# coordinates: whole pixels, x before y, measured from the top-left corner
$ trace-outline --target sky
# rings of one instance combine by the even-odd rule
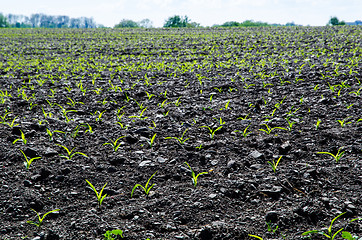
[[[7,1],[1,0],[0,12],[4,14],[19,14],[27,16],[36,13],[42,13],[50,15],[66,15],[70,17],[92,17],[97,24],[101,24],[107,27],[112,27],[123,19],[130,19],[136,21],[148,18],[152,21],[154,27],[162,27],[166,20],[170,17],[175,15],[188,16],[191,21],[199,23],[203,26],[211,26],[215,24],[222,24],[228,21],[233,21],[242,22],[246,20],[262,21],[263,22],[284,24],[292,22],[296,24],[315,26],[325,26],[333,15],[347,22],[353,22],[356,20],[362,20],[362,0],[130,0],[60,0],[56,1],[50,0],[15,0]]]

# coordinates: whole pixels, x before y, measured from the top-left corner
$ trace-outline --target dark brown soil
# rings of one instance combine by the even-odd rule
[[[297,28],[263,28],[176,30],[38,30],[0,30],[0,123],[0,180],[0,210],[1,216],[0,239],[103,239],[106,230],[121,229],[125,239],[254,239],[249,234],[268,239],[302,239],[302,233],[309,230],[326,230],[333,218],[345,212],[333,225],[333,233],[342,228],[362,238],[362,221],[348,222],[362,214],[362,116],[361,63],[362,49],[361,28],[353,27],[301,27]],[[38,220],[32,208],[42,214],[55,209],[60,210],[46,216],[40,228],[26,222]],[[89,180],[99,192],[106,183],[103,194],[107,194],[100,207],[95,193],[84,179]],[[136,183],[144,186],[154,172],[148,188],[154,184],[148,195],[139,187],[130,195]],[[193,183],[191,173],[185,162],[197,173],[208,172],[198,177],[196,188]],[[24,165],[25,158],[20,150],[29,158],[42,157],[32,162],[28,171]],[[64,147],[79,153],[67,159],[60,155],[68,155]],[[339,149],[342,156],[337,162],[330,154],[318,154],[325,151],[337,156]],[[275,172],[269,164],[281,158]],[[311,239],[327,239],[314,233]],[[21,138],[21,133],[25,133],[26,145],[22,140],[14,141]],[[111,144],[118,139],[116,152]],[[51,139],[48,131],[55,133]],[[340,232],[335,239],[342,239]]]

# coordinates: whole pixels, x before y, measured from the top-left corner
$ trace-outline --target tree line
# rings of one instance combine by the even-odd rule
[[[0,27],[5,28],[3,27],[20,28],[95,28],[99,27],[92,18],[83,17],[77,18],[71,18],[68,16],[55,16],[38,13],[36,14],[32,14],[30,17],[22,15],[9,14],[5,16],[2,14],[0,14]]]
[[[15,28],[97,28],[105,26],[96,24],[93,18],[79,17],[81,18],[71,18],[67,16],[54,16],[43,14],[33,14],[29,17],[22,15],[9,14],[5,16],[0,13],[0,28],[4,28],[8,27]],[[165,20],[163,27],[166,28],[194,28],[203,27],[198,23],[194,22],[187,16],[174,15]],[[264,22],[249,20],[243,21],[245,22],[229,21],[219,25],[214,25],[211,27],[255,27],[278,26],[298,26],[293,22],[285,24],[287,25],[275,24],[271,24]],[[151,20],[147,19],[144,19],[138,22],[128,19],[124,19],[114,26],[114,28],[153,28],[153,24]],[[327,25],[331,26],[342,25],[346,25],[345,21],[339,21],[337,17],[331,17]],[[349,25],[359,25],[360,21],[357,21],[353,23],[346,23]]]

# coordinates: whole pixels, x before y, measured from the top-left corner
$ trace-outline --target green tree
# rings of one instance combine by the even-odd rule
[[[136,22],[132,20],[126,19],[124,19],[120,21],[121,22],[117,24],[113,27],[116,28],[138,28],[140,27],[139,23]]]
[[[183,17],[178,15],[174,15],[174,16],[168,18],[165,23],[163,27],[168,28],[172,27],[173,28],[178,28],[189,27],[191,28],[196,27],[200,27],[200,24],[195,22],[191,22],[191,20],[186,16]]]
[[[345,25],[347,24],[343,21],[338,21],[340,20],[336,17],[331,17],[328,23],[328,25],[336,26],[339,25]]]
[[[2,14],[0,12],[0,28],[5,28],[9,27],[9,24],[6,17]]]

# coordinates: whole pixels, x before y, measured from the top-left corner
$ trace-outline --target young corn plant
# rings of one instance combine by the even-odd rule
[[[316,129],[317,131],[320,125],[321,121],[319,118],[314,126],[316,127]]]
[[[21,134],[21,138],[15,139],[13,142],[14,145],[16,142],[21,141],[25,144],[27,144],[27,141],[25,137],[25,135],[20,129]]]
[[[107,142],[103,144],[103,146],[108,145],[112,146],[112,147],[115,153],[116,152],[117,152],[122,143],[122,142],[118,144],[117,144],[120,139],[125,137],[126,136],[122,136],[118,138],[114,141],[113,140],[109,140],[112,142]]]
[[[140,185],[142,184],[136,184],[133,188],[131,192],[131,199],[133,196],[133,194],[135,190],[139,187],[141,187],[144,191],[147,197],[149,195],[150,191],[153,187],[156,184],[152,184],[149,188],[148,186],[150,181],[154,176],[157,172],[157,170],[148,180],[145,185],[145,186]]]
[[[340,147],[338,150],[338,151],[335,155],[329,152],[317,152],[317,154],[324,154],[332,156],[332,157],[336,160],[337,164],[343,155],[345,151],[341,152],[339,151],[341,151],[343,147]]]
[[[173,139],[177,140],[180,144],[184,144],[189,138],[184,138],[185,133],[189,130],[187,128],[183,133],[181,137],[180,138],[176,137],[165,137],[165,139]]]
[[[49,141],[53,141],[54,135],[55,133],[59,133],[66,134],[65,132],[57,130],[52,131],[48,129],[46,129],[47,133],[49,136]]]
[[[98,192],[92,184],[86,179],[85,180],[89,185],[95,193],[98,201],[99,207],[101,207],[103,200],[106,198],[107,194],[102,195],[103,191],[107,184],[106,182],[105,184],[102,188],[98,194]]]
[[[277,167],[282,157],[281,155],[280,157],[277,161],[276,163],[273,159],[272,163],[271,161],[268,161],[268,163],[272,168],[272,169],[274,172],[275,173],[277,169]]]
[[[340,123],[341,127],[345,127],[347,125],[353,123],[351,122],[346,122],[347,119],[352,118],[350,117],[351,116],[347,117],[342,120],[337,120],[338,123]]]
[[[243,137],[246,138],[251,132],[252,131],[248,132],[248,128],[249,128],[251,124],[249,124],[243,131],[239,130],[235,130],[235,132],[241,132]]]
[[[219,126],[218,128],[214,129],[208,126],[202,126],[199,128],[206,128],[208,129],[210,134],[210,137],[213,141],[215,133],[221,129],[222,129],[223,126]]]
[[[152,148],[157,134],[156,133],[148,140],[147,141],[150,147],[151,148]]]
[[[19,125],[20,124],[15,124],[15,120],[18,118],[16,117],[10,122],[3,122],[4,125],[8,125],[11,129],[12,128]]]
[[[76,148],[74,148],[70,150],[66,147],[62,145],[58,144],[55,144],[61,147],[66,150],[67,154],[68,155],[64,155],[60,154],[60,157],[64,158],[68,160],[71,160],[74,156],[78,154],[79,155],[81,155],[87,158],[90,158],[87,155],[81,152],[74,152],[73,154],[73,150]]]
[[[46,213],[41,217],[39,213],[36,210],[32,209],[30,210],[34,211],[37,214],[38,218],[38,222],[31,221],[27,221],[27,223],[32,224],[38,227],[39,229],[42,226],[44,219],[48,214],[55,212],[60,211],[60,209],[55,209]]]
[[[148,118],[149,117],[143,117],[143,114],[147,108],[146,106],[145,108],[142,108],[144,109],[140,112],[139,116],[129,116],[129,118],[137,118],[141,120],[144,120]]]
[[[23,155],[25,159],[25,160],[24,164],[27,170],[29,169],[32,162],[37,159],[41,159],[41,157],[36,157],[29,159],[28,158],[25,153],[21,150],[19,149]]]
[[[199,176],[204,174],[208,174],[210,172],[202,172],[196,175],[194,171],[192,169],[190,165],[186,162],[183,163],[186,164],[190,170],[190,172],[191,170],[192,180],[195,188],[197,185],[197,180]]]
[[[270,128],[272,127],[270,127],[266,124],[261,124],[263,125],[267,128],[265,129],[259,129],[259,131],[262,131],[268,134],[268,135],[271,134],[272,131],[276,129],[279,129],[289,131],[285,128],[279,127]]]
[[[302,236],[308,236],[312,234],[318,234],[323,236],[327,239],[334,240],[338,234],[342,231],[343,231],[342,234],[343,239],[346,239],[351,240],[356,239],[348,232],[342,230],[345,228],[340,228],[340,229],[333,233],[332,228],[335,221],[340,217],[346,213],[346,212],[339,214],[338,216],[333,219],[332,220],[329,227],[328,227],[326,232],[319,230],[313,230],[302,233]],[[356,218],[349,221],[349,223],[350,223],[357,220],[361,220],[361,218]]]

